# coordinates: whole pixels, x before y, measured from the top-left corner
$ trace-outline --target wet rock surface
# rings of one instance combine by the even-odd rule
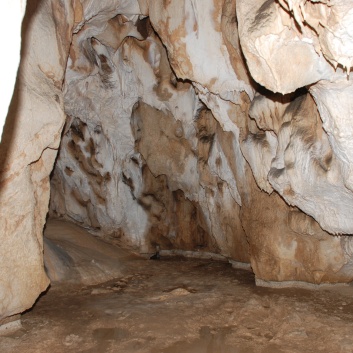
[[[329,287],[315,290],[297,289],[280,289],[256,287],[254,276],[250,271],[233,269],[229,263],[161,256],[160,260],[155,261],[132,257],[120,258],[125,270],[123,274],[107,282],[92,286],[68,283],[54,283],[48,291],[41,296],[33,309],[22,315],[22,329],[11,335],[0,337],[0,346],[3,353],[15,352],[76,352],[177,353],[181,352],[192,353],[206,352],[213,353],[283,353],[328,352],[351,353],[353,345],[353,309],[353,286]]]

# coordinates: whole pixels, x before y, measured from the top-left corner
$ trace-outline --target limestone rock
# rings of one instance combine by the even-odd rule
[[[289,105],[286,112],[288,123],[284,123],[278,135],[278,142],[279,146],[269,174],[269,179],[274,188],[291,204],[298,206],[308,214],[313,216],[321,225],[325,229],[333,233],[349,233],[353,226],[350,222],[349,211],[353,201],[352,194],[344,185],[344,166],[333,152],[327,136],[323,131],[322,125],[313,100],[310,95],[298,98]]]
[[[126,260],[134,258],[128,252],[108,244],[101,240],[97,239],[85,230],[71,223],[62,221],[55,220],[47,222],[45,230],[44,245],[44,260],[46,272],[52,282],[67,282],[76,284],[92,285],[108,281],[114,278],[121,276],[124,271]]]
[[[335,234],[352,232],[348,214],[351,201],[351,129],[348,123],[351,109],[348,97],[351,91],[351,82],[347,81],[342,68],[349,72],[351,65],[351,52],[352,44],[348,22],[351,15],[351,4],[340,1],[325,2],[305,1],[255,1],[251,2],[237,1],[237,15],[239,22],[240,40],[252,76],[261,84],[275,92],[287,93],[311,84],[310,92],[314,97],[320,116],[316,112],[313,102],[309,112],[305,107],[297,109],[297,114],[303,115],[300,125],[311,118],[319,124],[310,148],[299,142],[287,143],[301,134],[297,129],[309,131],[310,124],[293,129],[294,120],[289,117],[292,106],[281,105],[282,114],[278,108],[278,102],[274,108],[265,97],[258,96],[254,99],[250,113],[256,121],[259,128],[269,131],[274,131],[276,135],[266,132],[266,146],[271,146],[266,153],[263,147],[260,152],[250,140],[246,142],[245,155],[251,166],[259,186],[268,193],[272,191],[266,179],[268,178],[273,187],[286,199],[289,204],[295,205],[315,218],[325,230]],[[261,158],[266,161],[261,171],[257,161]],[[319,170],[314,171],[316,160],[324,173]],[[283,121],[278,130],[278,116],[282,117]],[[324,158],[331,161],[325,166]],[[270,160],[276,157],[270,168]],[[285,165],[291,165],[291,173]],[[323,126],[319,125],[322,118]],[[268,114],[269,107],[272,113]]]
[[[103,16],[101,22],[82,19],[74,38],[66,71],[65,108],[68,117],[52,182],[51,215],[70,219],[89,227],[98,234],[108,234],[119,242],[144,252],[153,252],[157,244],[165,250],[177,249],[191,251],[199,249],[219,253],[235,261],[250,262],[257,277],[267,281],[306,281],[316,283],[350,281],[349,271],[351,258],[347,237],[335,238],[318,227],[316,219],[324,229],[334,233],[351,232],[348,213],[352,194],[343,187],[348,179],[347,169],[323,129],[315,103],[305,89],[283,96],[265,90],[252,81],[241,53],[240,42],[251,73],[257,81],[274,91],[289,92],[323,78],[338,79],[342,73],[335,73],[323,54],[315,52],[320,42],[312,30],[307,27],[301,35],[295,25],[296,19],[283,9],[283,4],[274,3],[215,1],[187,3],[139,1],[141,16],[138,20],[131,14],[138,9],[133,2],[124,16],[114,17],[117,12],[111,12],[111,18],[98,6],[95,11]],[[296,72],[286,69],[286,75],[274,70],[283,70],[282,60],[288,60],[288,54],[273,51],[272,44],[304,55],[291,55]],[[292,206],[297,206],[315,219],[314,221],[296,208],[296,225]],[[262,69],[273,66],[271,75]],[[274,190],[286,200],[287,204],[274,194]],[[331,210],[329,216],[324,214],[323,209]],[[221,75],[215,75],[212,70],[220,70]],[[88,12],[83,3],[82,13]],[[113,37],[111,27],[117,28]],[[316,102],[322,98],[317,92]]]
[[[91,227],[100,233],[107,233],[142,251],[152,251],[155,244],[159,243],[165,249],[179,247],[185,250],[203,249],[208,251],[221,252],[244,262],[248,261],[247,244],[238,216],[232,214],[240,198],[227,161],[221,162],[222,147],[215,137],[218,123],[197,98],[194,88],[188,83],[178,82],[169,64],[167,53],[147,20],[145,31],[140,30],[148,34],[145,40],[128,38],[117,49],[106,41],[105,35],[99,34],[100,40],[95,39],[99,30],[89,24],[78,34],[83,42],[86,32],[91,57],[96,59],[84,68],[72,64],[72,51],[68,64],[65,99],[68,119],[52,181],[51,211],[53,215],[67,217]],[[79,94],[84,97],[80,104],[75,97]],[[221,204],[228,214],[222,215]],[[222,182],[223,178],[229,179],[229,184]],[[87,75],[87,66],[92,73]],[[74,58],[80,58],[77,52]]]
[[[352,85],[349,74],[353,58],[352,24],[353,1],[255,0],[134,1],[46,0],[39,3],[29,1],[22,34],[22,57],[15,91],[2,137],[0,159],[1,205],[0,214],[2,250],[1,255],[0,319],[28,309],[48,283],[43,267],[43,230],[50,191],[50,216],[70,220],[111,241],[143,253],[153,253],[158,245],[162,251],[177,251],[215,253],[234,262],[250,263],[258,281],[301,281],[313,283],[349,282],[353,279],[352,210],[353,173],[352,136]],[[47,255],[52,254],[52,260],[71,261],[66,255],[55,257],[56,245],[48,241]],[[12,76],[17,64],[13,61]]]
[[[73,25],[73,12],[69,1],[43,1],[39,4],[28,2],[26,13],[23,23],[21,61],[15,90],[6,122],[0,148],[0,181],[1,185],[0,200],[0,230],[1,235],[0,278],[0,318],[21,312],[31,307],[40,293],[50,284],[43,268],[43,228],[48,209],[49,193],[49,175],[52,169],[60,139],[60,133],[64,121],[63,104],[61,88]]]
[[[310,26],[318,37],[321,51],[325,57],[336,69],[339,64],[349,74],[353,64],[353,44],[351,39],[353,32],[351,24],[353,16],[352,1],[332,0],[328,2],[322,1],[285,0],[279,2],[285,10],[292,12],[294,18],[301,29],[306,25]]]
[[[7,31],[13,33],[10,35],[4,36],[3,40],[4,40],[3,44],[7,51],[6,55],[2,55],[0,61],[0,76],[1,78],[0,95],[2,97],[0,107],[0,142],[1,140],[2,130],[8,110],[16,80],[16,72],[17,72],[20,59],[21,37],[21,25],[26,6],[26,0],[18,0],[14,1],[6,1],[6,11],[2,11],[0,17],[0,29],[3,34]]]
[[[202,84],[203,91],[218,94],[225,100],[238,101],[238,96],[241,91],[246,91],[248,95],[252,96],[253,92],[244,69],[239,72],[234,67],[237,60],[239,68],[241,60],[239,50],[231,45],[227,46],[222,30],[226,26],[223,21],[226,14],[230,16],[234,10],[234,3],[215,0],[198,0],[193,2],[173,0],[168,2],[160,1],[148,1],[148,9],[150,18],[154,28],[161,38],[168,51],[171,65],[178,77]],[[228,51],[228,47],[232,47],[232,52]],[[231,54],[239,56],[231,58]]]
[[[274,92],[279,92],[283,94],[292,92],[299,88],[315,83],[321,79],[331,80],[335,74],[333,67],[327,62],[320,46],[320,42],[316,34],[310,26],[306,24],[298,28],[295,18],[279,4],[284,1],[276,1],[254,0],[250,1],[240,0],[237,4],[237,16],[239,23],[239,36],[243,51],[252,77],[259,83]],[[344,76],[342,71],[336,75]],[[328,6],[322,4],[318,6]]]

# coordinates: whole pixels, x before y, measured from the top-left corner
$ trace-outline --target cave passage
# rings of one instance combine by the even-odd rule
[[[97,273],[87,270],[94,267],[92,261],[101,267],[117,265],[113,279],[93,285],[78,283],[76,275],[61,282],[54,281],[46,294],[42,295],[33,309],[22,315],[22,328],[6,338],[0,337],[1,350],[5,353],[16,352],[51,353],[72,352],[177,353],[219,353],[344,352],[352,352],[353,286],[330,287],[315,289],[257,287],[251,271],[233,268],[228,262],[209,259],[195,259],[182,256],[161,256],[158,261],[142,258],[98,240],[81,228],[66,221],[48,220],[46,236],[66,250],[74,246],[76,255],[80,254],[80,263],[76,266],[86,280]],[[101,256],[105,248],[109,249]]]
[[[353,132],[351,125],[353,84],[349,74],[353,64],[353,1],[186,0],[30,0],[16,2],[8,11],[9,20],[0,21],[10,36],[0,63],[0,79],[7,85],[1,102],[0,189],[0,351],[67,352],[294,352],[352,352],[353,225]]]

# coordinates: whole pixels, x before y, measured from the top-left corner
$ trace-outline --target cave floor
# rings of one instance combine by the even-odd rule
[[[314,352],[353,353],[353,286],[338,287],[313,290],[301,289],[278,289],[255,287],[253,274],[247,271],[233,269],[228,263],[172,257],[154,261],[138,258],[128,260],[126,273],[121,277],[99,285],[90,286],[66,284],[54,285],[40,297],[33,309],[22,315],[22,329],[5,337],[0,337],[0,352],[29,352],[44,353],[71,352],[100,353],[106,352],[141,353],[247,353]]]

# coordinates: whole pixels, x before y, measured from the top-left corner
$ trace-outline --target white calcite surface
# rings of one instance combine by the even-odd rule
[[[148,19],[143,19],[135,25],[141,32],[134,33],[137,38],[128,38],[115,50],[96,39],[85,38],[84,34],[91,36],[97,28],[86,25],[86,31],[79,34],[81,41],[90,41],[90,50],[98,65],[90,65],[92,72],[79,68],[69,57],[65,91],[65,111],[69,116],[62,140],[61,148],[52,180],[52,192],[51,213],[56,216],[63,216],[89,226],[102,234],[122,238],[124,242],[144,252],[152,252],[159,241],[163,247],[183,246],[187,250],[197,247],[206,250],[221,251],[226,255],[238,254],[238,260],[248,261],[246,237],[240,226],[239,212],[233,215],[234,208],[239,210],[240,197],[228,163],[220,145],[215,136],[218,125],[211,112],[199,100],[191,83],[178,82],[169,65],[166,51],[150,25]],[[230,184],[224,183],[222,178],[228,179]],[[147,36],[145,40],[141,42],[141,36]],[[81,50],[79,46],[71,51]],[[224,193],[220,194],[219,190],[224,188]],[[77,96],[83,97],[79,102]],[[84,54],[78,51],[77,56]]]
[[[350,233],[353,227],[349,215],[352,199],[351,191],[344,186],[349,175],[331,140],[314,93],[326,79],[347,79],[342,70],[335,71],[323,53],[317,51],[319,40],[311,28],[298,29],[298,19],[283,9],[284,3],[266,2],[185,2],[139,1],[140,17],[134,3],[122,14],[107,21],[105,5],[96,6],[96,14],[74,33],[65,80],[65,108],[68,118],[52,182],[51,215],[71,219],[94,230],[98,234],[107,235],[142,252],[152,253],[157,245],[165,249],[203,250],[217,252],[237,262],[251,262],[258,280],[277,281],[339,282],[352,280],[348,270],[350,259],[346,237],[335,238],[317,225],[315,220],[331,234]],[[303,87],[301,91],[285,95],[272,93],[257,85],[252,78],[274,92],[288,93]],[[319,80],[318,84],[310,87],[315,100],[304,87]],[[287,203],[282,202],[275,193],[279,193]],[[312,264],[307,264],[306,258],[314,259]],[[112,25],[116,31],[113,39],[111,30]],[[246,58],[249,72],[241,54]]]
[[[11,264],[1,275],[0,289],[2,317],[18,313],[29,307],[48,282],[43,270],[42,237],[50,192],[50,216],[70,220],[111,242],[150,255],[157,250],[214,253],[236,263],[250,263],[258,283],[331,283],[350,282],[353,278],[353,221],[351,214],[353,203],[353,179],[352,82],[349,76],[353,55],[353,1],[249,0],[216,0],[62,1],[58,3],[46,0],[35,6],[30,2],[27,7],[21,64],[11,109],[5,126],[1,150],[1,237],[5,250],[0,250],[2,269]]]
[[[288,93],[312,83],[309,90],[315,100],[316,106],[312,103],[309,108],[309,97],[303,101],[302,106],[282,107],[287,111],[280,114],[283,118],[281,128],[275,127],[272,122],[272,116],[278,116],[278,106],[272,107],[263,99],[254,99],[252,106],[252,114],[259,127],[276,133],[278,145],[276,155],[273,151],[276,141],[272,138],[268,141],[273,150],[267,154],[268,158],[274,157],[270,174],[268,166],[264,171],[259,171],[255,161],[249,161],[260,186],[267,191],[266,178],[289,204],[297,206],[318,221],[323,228],[333,234],[352,233],[353,223],[349,215],[352,205],[352,132],[350,121],[352,109],[350,99],[352,85],[349,77],[352,55],[352,31],[347,24],[352,12],[353,2],[332,1],[328,2],[304,1],[273,2],[269,1],[237,1],[241,44],[251,73],[258,82],[274,92]],[[266,118],[270,114],[271,119]]]

